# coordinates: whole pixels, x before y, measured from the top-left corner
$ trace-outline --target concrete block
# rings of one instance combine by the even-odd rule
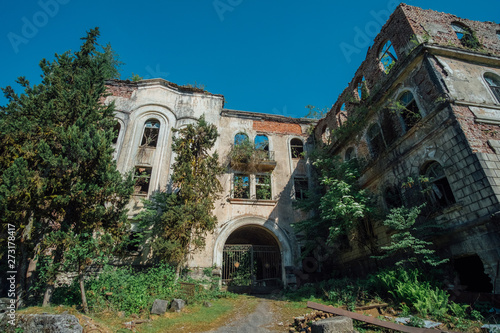
[[[168,301],[164,300],[156,299],[153,304],[151,311],[152,314],[156,314],[160,315],[164,314],[167,310],[168,306]]]
[[[186,303],[184,300],[180,299],[174,299],[171,304],[170,309],[171,312],[179,312],[185,307]]]
[[[354,332],[353,323],[352,319],[347,317],[341,316],[333,317],[325,319],[312,323],[311,330],[312,333],[349,333]]]

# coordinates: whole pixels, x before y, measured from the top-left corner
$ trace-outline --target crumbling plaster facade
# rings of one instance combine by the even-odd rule
[[[215,147],[226,170],[220,180],[223,187],[222,197],[216,204],[215,211],[219,224],[214,233],[207,236],[206,248],[190,256],[188,264],[192,269],[222,265],[222,252],[228,238],[238,229],[250,226],[267,232],[280,247],[282,280],[286,283],[294,281],[294,276],[286,274],[285,266],[301,267],[300,248],[291,224],[306,217],[292,206],[296,193],[297,179],[307,180],[311,187],[311,167],[307,158],[292,153],[292,140],[299,139],[306,153],[313,149],[313,139],[328,143],[331,154],[358,159],[364,163],[361,184],[379,196],[379,205],[388,211],[389,205],[385,197],[387,190],[397,188],[402,202],[411,204],[411,200],[429,201],[427,214],[444,227],[444,233],[428,239],[433,240],[440,255],[451,258],[450,267],[462,257],[478,256],[496,292],[500,292],[500,280],[497,274],[500,257],[500,102],[487,81],[484,74],[500,77],[500,25],[490,22],[477,22],[442,13],[401,4],[383,27],[351,81],[325,117],[317,122],[272,115],[224,109],[224,97],[195,88],[180,87],[162,79],[143,80],[138,82],[112,81],[108,83],[110,95],[105,103],[115,102],[117,111],[116,116],[121,128],[115,147],[119,170],[125,172],[141,167],[151,171],[147,192],[136,192],[130,204],[130,217],[135,216],[142,207],[142,200],[155,191],[167,191],[174,157],[171,150],[172,130],[194,122],[202,115],[218,127],[220,135]],[[272,159],[265,167],[271,175],[271,199],[257,199],[255,185],[259,172],[247,172],[250,189],[248,198],[234,197],[235,175],[243,171],[229,161],[229,153],[238,133],[245,133],[251,142],[259,135],[267,136]],[[371,257],[370,247],[353,243],[343,249],[335,259],[335,264],[345,273],[365,273],[374,268],[375,262]],[[414,191],[400,187],[408,178],[426,174],[429,170],[442,173],[437,184],[446,192],[444,197],[414,196]],[[390,233],[379,221],[370,227],[373,243],[378,246],[389,243]],[[159,127],[156,147],[145,147],[142,143],[146,123],[151,119],[158,121],[152,127]],[[472,30],[481,46],[475,49],[464,46],[453,25]],[[343,139],[336,140],[335,131],[355,119],[363,123],[363,128]],[[405,111],[393,109],[394,102],[404,97],[408,107],[418,114],[418,121],[411,121]],[[383,54],[392,56],[384,65],[380,59]],[[308,134],[310,126],[316,126],[313,135]],[[378,125],[379,131],[376,141],[373,136]],[[146,253],[136,262],[145,262]]]
[[[361,184],[378,195],[381,206],[388,210],[390,206],[387,197],[388,189],[398,189],[401,201],[410,204],[427,201],[428,216],[435,219],[445,229],[438,235],[429,235],[440,255],[451,259],[449,267],[454,268],[461,258],[478,256],[491,283],[500,292],[498,269],[500,257],[499,183],[500,169],[498,144],[500,137],[500,99],[486,79],[486,77],[500,78],[500,25],[490,22],[477,22],[459,18],[455,16],[402,4],[396,9],[378,35],[354,77],[325,118],[319,121],[315,134],[319,140],[328,140],[330,131],[349,124],[348,119],[362,122],[365,126],[352,139],[332,140],[330,152],[344,158],[354,156],[364,163]],[[351,244],[350,250],[342,253],[339,264],[346,271],[365,272],[373,268],[374,262],[367,247]],[[410,177],[426,176],[431,167],[444,173],[437,184],[441,190],[415,199],[414,189],[402,188],[402,184]],[[474,49],[465,45],[453,26],[470,29],[481,46]],[[375,223],[372,240],[380,245],[389,243],[390,232],[379,223]],[[385,67],[381,60],[387,42],[391,43],[395,54],[390,67]],[[395,107],[397,101],[404,104],[408,95],[414,99],[406,107],[418,113],[418,121],[411,121],[406,110]],[[364,76],[363,96],[359,96],[358,85]],[[448,196],[445,201],[438,194]]]
[[[216,202],[215,214],[219,222],[216,232],[207,235],[205,248],[190,255],[188,266],[196,273],[197,268],[222,267],[222,251],[228,237],[237,229],[246,226],[264,229],[276,240],[281,252],[281,280],[287,282],[293,281],[293,276],[286,276],[285,267],[300,265],[300,250],[293,231],[290,225],[303,218],[303,214],[292,207],[294,199],[294,177],[309,178],[310,173],[308,161],[302,156],[292,156],[291,142],[298,139],[306,153],[312,149],[307,129],[315,125],[315,121],[308,119],[296,119],[280,116],[224,109],[223,105],[224,101],[223,96],[211,94],[200,89],[181,87],[162,79],[154,79],[137,82],[121,81],[108,81],[109,95],[105,103],[114,102],[117,110],[116,117],[120,125],[119,135],[115,145],[117,165],[120,171],[124,173],[139,167],[150,168],[151,172],[147,191],[135,192],[129,205],[129,216],[131,220],[143,207],[142,201],[156,191],[167,191],[175,156],[171,150],[173,128],[179,129],[194,122],[203,114],[208,122],[216,125],[219,130],[219,137],[214,148],[219,154],[221,163],[226,167],[226,172],[219,178],[223,188],[221,199]],[[230,163],[229,155],[235,141],[235,136],[240,133],[246,134],[251,142],[259,135],[268,137],[268,149],[272,157],[263,166],[265,170],[240,170]],[[235,173],[248,175],[250,189],[248,198],[234,198],[234,177]],[[264,200],[256,197],[256,177],[261,174],[270,174],[271,197]],[[146,124],[152,119],[159,122],[159,129],[154,147],[144,144],[143,138]],[[147,261],[147,253],[143,252],[141,257],[136,258],[136,263]]]

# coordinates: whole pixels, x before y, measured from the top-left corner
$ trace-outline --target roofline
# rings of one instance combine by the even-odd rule
[[[319,121],[317,119],[303,118],[295,118],[286,116],[263,113],[254,112],[229,109],[222,109],[221,116],[229,117],[242,118],[256,120],[264,120],[290,123],[314,125]]]

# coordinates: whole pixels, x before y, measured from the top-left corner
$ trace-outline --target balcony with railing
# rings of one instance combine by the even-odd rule
[[[276,166],[275,156],[275,152],[267,150],[259,149],[248,149],[244,147],[236,145],[232,149],[230,153],[230,165],[233,170],[247,171],[266,172],[272,172]]]

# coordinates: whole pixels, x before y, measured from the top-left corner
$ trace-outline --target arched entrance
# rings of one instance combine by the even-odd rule
[[[256,225],[245,225],[233,231],[226,241],[223,251],[222,274],[222,283],[229,286],[281,287],[282,283],[282,266],[279,245],[273,234],[269,232],[266,228]]]
[[[293,265],[293,258],[297,257],[299,252],[289,238],[288,233],[284,230],[273,220],[267,220],[259,217],[248,216],[235,219],[223,224],[218,234],[214,248],[214,265],[221,268],[223,272],[222,278],[228,283],[236,276],[230,269],[243,267],[248,261],[248,265],[253,264],[249,273],[242,270],[236,275],[240,283],[247,282],[256,286],[269,286],[277,283],[287,285],[287,278],[284,267]]]

